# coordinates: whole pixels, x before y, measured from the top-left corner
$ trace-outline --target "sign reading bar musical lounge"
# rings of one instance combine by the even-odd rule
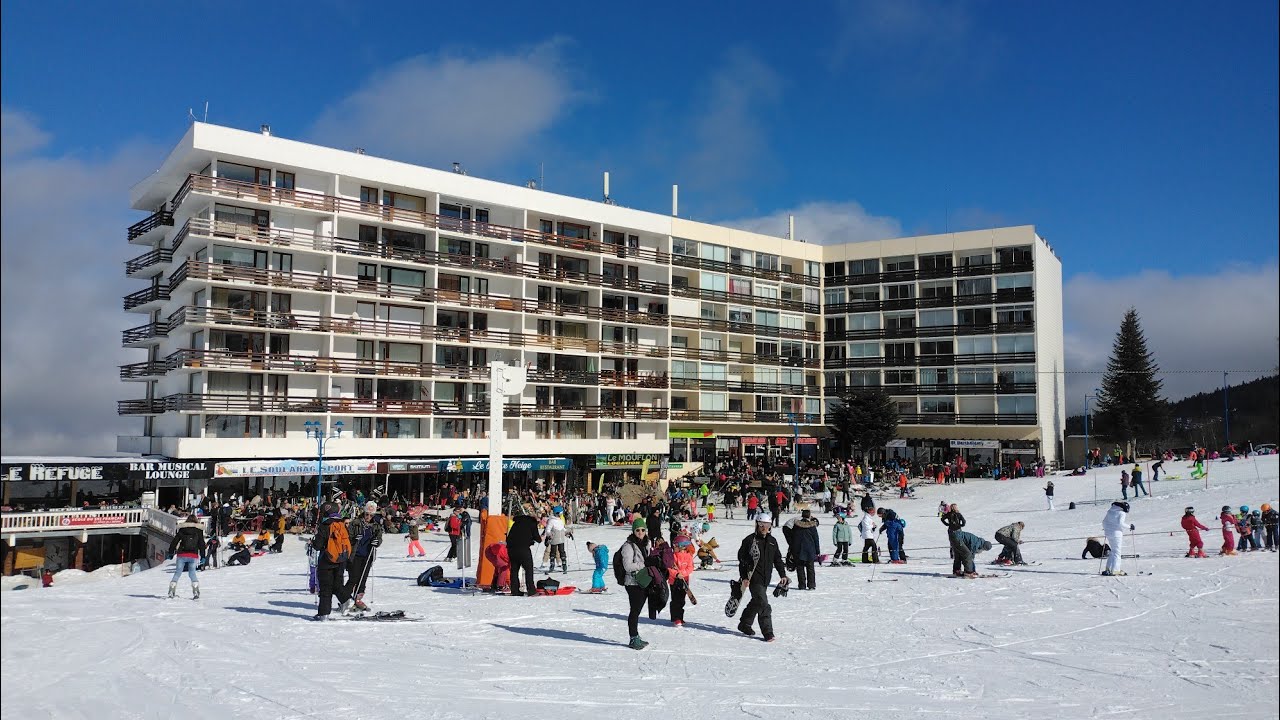
[[[313,460],[266,460],[223,462],[215,464],[214,477],[302,476],[315,475],[317,471],[317,462]],[[378,464],[376,460],[368,459],[325,459],[322,470],[325,475],[368,474],[376,473]]]

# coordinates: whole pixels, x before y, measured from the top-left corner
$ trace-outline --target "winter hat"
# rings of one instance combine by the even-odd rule
[[[1261,507],[1262,512],[1267,512],[1269,511],[1271,507],[1268,503],[1264,503]]]
[[[553,507],[553,513],[558,515],[562,513],[564,509],[560,506],[558,505]]]
[[[705,521],[702,525],[702,531],[705,532],[709,532],[711,528],[710,523]]]
[[[633,532],[643,529],[647,530],[647,523],[643,517],[637,517],[632,524],[632,528]]]

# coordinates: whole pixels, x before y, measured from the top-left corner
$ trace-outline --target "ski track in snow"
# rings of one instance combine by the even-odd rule
[[[185,578],[174,601],[163,598],[169,575],[163,568],[121,578],[91,578],[45,590],[5,592],[0,607],[1,717],[8,718],[179,718],[190,720],[419,717],[423,718],[628,717],[659,711],[669,720],[724,718],[799,719],[846,711],[881,718],[1275,718],[1280,678],[1280,562],[1271,553],[1245,553],[1232,558],[1184,559],[1185,535],[1178,526],[1183,505],[1195,504],[1204,523],[1216,527],[1216,508],[1274,501],[1280,494],[1280,469],[1274,457],[1212,466],[1213,486],[1161,480],[1153,497],[1133,501],[1129,518],[1144,535],[1125,539],[1126,577],[1098,577],[1099,561],[1078,559],[1084,536],[1099,535],[1106,502],[1046,513],[1039,479],[921,487],[916,500],[879,499],[907,519],[908,565],[817,569],[818,589],[771,599],[778,638],[772,645],[741,635],[721,611],[731,577],[728,573],[695,573],[700,605],[687,607],[685,629],[641,615],[641,633],[652,645],[639,653],[624,648],[626,599],[608,572],[609,593],[545,598],[506,598],[417,588],[416,574],[442,561],[446,542],[441,535],[424,536],[428,559],[403,558],[403,536],[388,535],[371,574],[368,599],[375,609],[402,609],[423,619],[415,623],[309,623],[315,600],[307,593],[304,546],[290,537],[284,555],[255,558],[250,566],[201,573],[202,599],[193,603]],[[971,531],[989,539],[1000,526],[1025,519],[1024,555],[1043,564],[1009,569],[1009,577],[968,582],[940,577],[951,569],[935,509],[940,499],[959,503]],[[577,528],[564,583],[589,586],[585,539],[606,543],[612,552],[626,535],[622,528]],[[1054,477],[1059,505],[1093,499],[1094,477]],[[729,571],[749,522],[721,520],[714,525]],[[1119,469],[1098,471],[1098,487],[1118,490]],[[820,539],[829,551],[832,518],[821,515]],[[1203,533],[1210,552],[1222,541],[1217,530]]]

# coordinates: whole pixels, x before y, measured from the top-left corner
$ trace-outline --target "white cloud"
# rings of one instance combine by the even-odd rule
[[[118,382],[118,364],[144,359],[120,347],[120,329],[145,322],[141,316],[128,317],[122,312],[119,297],[142,286],[123,277],[122,261],[143,251],[125,243],[125,228],[138,217],[128,210],[128,188],[146,173],[162,154],[158,148],[129,143],[108,157],[57,156],[40,152],[50,138],[29,115],[5,108],[1,141],[6,149],[0,169],[4,190],[0,204],[0,299],[0,440],[6,454],[90,454],[115,452],[115,435],[137,428],[114,412],[117,400],[141,394],[141,386]]]
[[[1234,266],[1201,275],[1172,275],[1166,271],[1150,270],[1127,276],[1103,278],[1090,274],[1075,275],[1064,282],[1065,346],[1068,371],[1104,370],[1124,313],[1132,306],[1137,309],[1148,347],[1162,371],[1209,370],[1213,373],[1164,373],[1164,393],[1170,401],[1222,386],[1222,370],[1258,370],[1262,373],[1229,375],[1231,385],[1271,373],[1277,365],[1277,345],[1280,323],[1280,267],[1274,258],[1252,266]],[[1102,375],[1068,375],[1066,384],[1069,414],[1083,412],[1083,395],[1100,385]]]
[[[968,4],[949,0],[854,0],[836,4],[836,39],[829,52],[829,63],[837,70],[856,58],[870,62],[880,79],[898,88],[936,85],[944,77],[953,77],[964,71],[980,70],[986,63],[991,52],[999,45],[998,38],[988,34],[978,38]]]
[[[870,215],[857,201],[840,202],[817,202],[803,204],[793,209],[784,209],[765,216],[724,221],[723,224],[742,229],[781,237],[786,234],[789,214],[796,217],[796,238],[818,244],[834,244],[901,237],[903,233],[899,221],[890,217]]]
[[[455,160],[479,171],[527,147],[530,140],[548,129],[576,99],[560,54],[562,41],[554,39],[520,53],[476,59],[447,55],[415,56],[374,75],[351,94],[324,110],[307,134],[309,140],[341,148],[361,147],[376,155],[443,168]]]

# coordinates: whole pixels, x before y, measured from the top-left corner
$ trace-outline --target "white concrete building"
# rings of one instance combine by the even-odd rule
[[[790,455],[795,438],[806,452],[823,437],[823,383],[892,384],[905,412],[904,438],[1043,442],[1043,454],[1054,459],[1063,416],[1060,375],[1033,373],[1062,369],[1061,264],[1030,227],[826,247],[680,219],[254,133],[195,123],[156,173],[133,188],[132,207],[152,213],[127,234],[147,251],[127,264],[126,273],[148,285],[125,298],[125,310],[143,315],[144,323],[124,333],[124,344],[145,351],[145,361],[122,367],[121,378],[139,381],[139,399],[120,402],[120,413],[143,418],[140,435],[119,438],[119,450],[185,459],[233,460],[315,457],[302,423],[343,421],[345,440],[329,444],[330,457],[384,459],[479,458],[487,453],[486,364],[497,359],[529,368],[529,386],[506,407],[507,455],[600,459],[601,466],[627,467],[629,455],[691,465],[718,452],[758,454],[768,447]]]

